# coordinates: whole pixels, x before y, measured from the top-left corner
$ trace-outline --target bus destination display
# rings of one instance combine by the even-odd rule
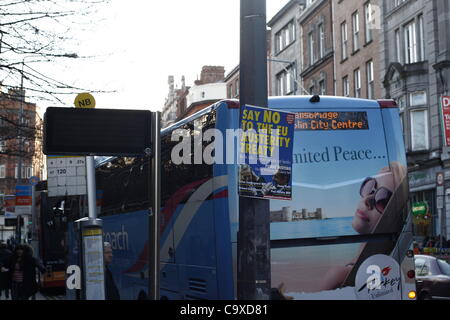
[[[368,130],[369,128],[367,116],[367,112],[300,112],[295,114],[295,130]]]

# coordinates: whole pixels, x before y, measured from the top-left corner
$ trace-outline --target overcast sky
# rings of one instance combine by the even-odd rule
[[[181,86],[181,75],[185,76],[187,86],[191,86],[200,74],[203,65],[220,65],[225,67],[225,75],[239,63],[239,0],[172,0],[156,1],[134,0],[111,0],[111,3],[104,7],[95,18],[96,22],[94,28],[81,34],[78,47],[73,49],[81,56],[96,56],[96,58],[71,60],[64,66],[59,66],[59,72],[63,72],[64,78],[81,87],[103,90],[116,90],[116,93],[94,94],[98,108],[123,108],[161,110],[168,92],[167,80],[169,75],[174,75],[176,85]],[[289,0],[267,0],[267,19],[270,20]],[[72,106],[75,96],[67,96],[67,106]]]

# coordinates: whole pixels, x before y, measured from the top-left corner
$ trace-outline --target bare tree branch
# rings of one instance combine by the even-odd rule
[[[28,106],[23,89],[26,93],[27,99],[36,103],[49,102],[64,105],[63,97],[86,91],[93,92],[107,92],[93,88],[85,88],[69,83],[63,79],[58,79],[51,72],[55,63],[69,59],[88,59],[92,57],[80,57],[77,53],[67,52],[70,45],[78,40],[74,36],[76,28],[83,28],[92,24],[92,14],[96,12],[109,2],[108,0],[4,0],[0,2],[0,85],[2,89],[0,94],[0,159],[4,156],[32,157],[34,152],[34,144],[42,139],[42,122],[36,114],[25,114],[25,122],[19,121],[18,106],[23,103]],[[25,146],[30,145],[21,151],[18,136],[22,139]]]

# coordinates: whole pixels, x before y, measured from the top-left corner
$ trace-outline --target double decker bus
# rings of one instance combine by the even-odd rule
[[[271,275],[272,287],[281,287],[285,296],[295,299],[414,299],[415,283],[413,256],[411,249],[412,237],[411,219],[408,213],[408,188],[405,151],[398,109],[394,102],[322,96],[317,99],[304,96],[269,98],[269,109],[295,113],[295,128],[293,145],[292,200],[270,199]],[[237,234],[239,230],[239,204],[238,185],[240,166],[235,162],[219,161],[198,163],[194,144],[195,136],[202,141],[201,154],[215,147],[215,154],[226,158],[229,151],[237,152],[240,138],[218,140],[218,135],[224,137],[240,128],[240,107],[238,101],[229,100],[219,102],[163,130],[162,134],[161,187],[160,294],[162,299],[235,299],[237,288]],[[111,157],[99,163],[96,169],[97,191],[101,196],[98,216],[103,220],[104,240],[112,244],[114,259],[110,267],[123,300],[145,297],[148,292],[149,161],[145,158],[129,158]],[[180,128],[191,141],[191,147],[183,155],[185,162],[174,161],[174,150],[179,151],[180,135],[174,135]],[[215,129],[215,140],[201,138],[210,135]]]
[[[86,206],[86,196],[67,196],[49,197],[47,189],[47,181],[40,181],[36,187],[35,198],[36,209],[32,221],[31,244],[35,253],[46,268],[46,272],[40,276],[40,290],[47,293],[64,293],[66,286],[65,277],[66,279],[67,233],[67,222],[76,220],[80,217],[84,216],[87,211]]]

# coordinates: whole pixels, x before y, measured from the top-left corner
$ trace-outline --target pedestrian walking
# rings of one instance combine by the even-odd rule
[[[106,300],[120,300],[120,295],[116,285],[115,284],[112,274],[108,267],[112,262],[113,257],[111,244],[108,242],[104,242],[104,261],[105,269],[104,267],[105,273],[105,292]]]
[[[32,296],[38,292],[38,284],[36,280],[36,267],[42,273],[46,271],[45,267],[41,264],[39,260],[33,257],[33,252],[31,247],[26,244],[21,244],[16,247],[11,262],[9,270],[12,283],[11,288],[12,300],[27,300]]]
[[[13,241],[11,237],[10,239],[7,240],[7,248],[12,252],[14,249]]]
[[[2,295],[4,291],[5,297],[8,300],[10,296],[11,282],[9,270],[10,265],[11,261],[12,253],[7,247],[7,245],[3,242],[1,242],[0,245],[0,298]]]

